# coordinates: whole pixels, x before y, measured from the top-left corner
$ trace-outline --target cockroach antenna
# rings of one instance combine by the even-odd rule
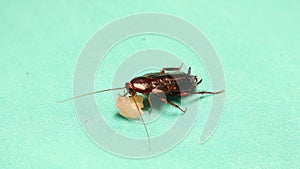
[[[70,98],[64,100],[58,101],[56,102],[61,103],[68,101],[82,97],[95,94],[108,91],[115,90],[121,90],[127,88],[125,87],[121,87],[119,88],[115,88],[103,90],[93,92],[84,94]]]
[[[126,89],[126,85],[125,87],[115,88],[114,88],[103,90],[93,92],[84,94],[70,98],[64,100],[58,101],[58,103],[62,103],[68,101],[82,97],[95,94],[103,92],[105,92],[113,90],[119,90]],[[150,136],[143,118],[139,108],[135,99],[133,98],[135,97],[132,97],[136,107],[137,107],[138,112],[142,122],[147,135],[149,146],[149,151],[151,151]],[[127,91],[124,95],[124,96],[128,94],[128,93]]]
[[[135,97],[132,97],[136,107],[139,113],[139,115],[144,126],[144,128],[146,132],[148,140],[149,146],[149,151],[151,151],[150,137],[145,123],[139,108],[135,99],[133,98]]]

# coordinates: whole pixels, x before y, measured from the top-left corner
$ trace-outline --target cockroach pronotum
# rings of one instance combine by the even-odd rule
[[[223,90],[215,92],[201,91],[195,91],[196,87],[202,82],[202,79],[198,79],[198,77],[194,75],[191,75],[191,66],[188,70],[188,73],[180,72],[180,70],[183,64],[179,67],[167,68],[162,68],[160,72],[150,73],[137,77],[133,78],[130,82],[125,83],[125,87],[115,88],[103,90],[85,94],[64,100],[60,101],[61,102],[69,101],[70,100],[89,95],[108,91],[115,90],[120,90],[125,89],[128,91],[122,96],[130,95],[133,100],[140,117],[145,129],[147,136],[150,149],[150,140],[149,133],[146,126],[142,116],[137,102],[135,99],[136,94],[140,93],[146,96],[149,104],[149,115],[152,110],[152,105],[150,97],[150,94],[155,94],[163,102],[171,105],[177,108],[182,112],[186,112],[187,109],[182,109],[181,107],[167,99],[165,99],[169,97],[182,97],[194,94],[213,94],[211,95],[223,93],[225,91]],[[163,94],[167,97],[163,99],[162,95]],[[165,73],[169,71],[171,73]]]

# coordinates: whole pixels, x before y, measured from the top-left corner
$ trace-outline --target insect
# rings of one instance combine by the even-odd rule
[[[122,109],[126,111],[125,113],[129,113],[128,111],[135,111],[137,110],[144,126],[147,136],[149,144],[150,146],[150,139],[148,131],[142,116],[141,115],[140,107],[137,105],[141,103],[141,100],[137,103],[136,99],[137,93],[145,95],[149,104],[149,115],[152,110],[152,103],[150,98],[150,94],[155,94],[163,102],[171,105],[183,112],[187,112],[187,109],[183,109],[178,105],[168,100],[168,97],[182,97],[191,95],[195,94],[199,94],[203,95],[205,94],[209,94],[213,95],[222,93],[224,90],[219,91],[215,92],[201,91],[195,91],[197,86],[203,81],[196,76],[191,74],[191,67],[188,68],[188,72],[186,73],[180,71],[183,64],[179,67],[163,68],[159,72],[149,73],[142,76],[136,77],[129,82],[125,83],[125,87],[115,88],[103,90],[85,94],[68,99],[61,101],[62,102],[93,94],[114,90],[119,90],[126,89],[127,92],[122,96],[119,96],[117,106],[119,102],[119,109]],[[124,97],[129,94],[131,99],[134,101],[135,107],[129,107],[133,105],[126,104],[129,102],[129,98]],[[163,94],[166,95],[166,98],[162,97]]]

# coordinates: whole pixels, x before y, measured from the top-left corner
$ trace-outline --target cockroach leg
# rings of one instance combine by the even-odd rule
[[[224,92],[224,90],[220,90],[222,91],[214,92],[201,91],[199,92],[183,92],[179,93],[179,96],[184,97],[182,96],[186,96],[194,94],[203,94],[201,95],[208,94],[213,94],[211,95],[219,94]]]
[[[150,94],[148,94],[147,97],[150,109],[149,112],[149,116],[151,114],[152,110],[152,103],[150,98]]]
[[[198,86],[202,81],[202,79],[200,79],[197,83]]]
[[[164,68],[162,68],[162,71],[161,69],[160,74],[164,74],[166,70],[167,71],[180,71],[183,65],[183,63],[181,63],[180,67]]]
[[[127,91],[126,93],[124,90],[124,94],[121,96],[125,97],[129,92]]]
[[[163,98],[159,96],[160,100],[175,107],[182,111],[184,114],[187,110],[187,108],[184,110],[179,106],[176,104],[167,100],[168,99]]]

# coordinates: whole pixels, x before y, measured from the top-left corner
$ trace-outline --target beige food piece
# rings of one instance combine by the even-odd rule
[[[131,96],[127,97],[123,96],[119,96],[116,103],[116,106],[119,110],[119,114],[127,118],[136,119],[140,116],[137,108],[134,102],[133,97],[134,97],[135,100],[139,108],[141,114],[144,114],[144,112],[140,109],[144,107],[143,102],[143,97],[141,96],[136,95],[136,96]]]

